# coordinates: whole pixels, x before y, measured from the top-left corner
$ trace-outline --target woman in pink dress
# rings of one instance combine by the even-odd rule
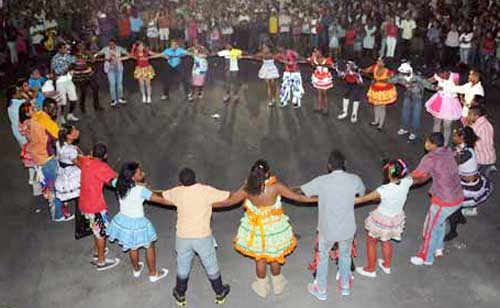
[[[434,119],[433,132],[441,132],[441,126],[443,126],[443,133],[445,140],[445,145],[447,145],[451,135],[451,128],[452,122],[460,119],[462,114],[462,108],[457,94],[454,89],[458,82],[459,74],[445,70],[435,75],[430,80],[438,83],[438,87],[440,90],[431,97],[425,104],[426,110],[432,115]]]

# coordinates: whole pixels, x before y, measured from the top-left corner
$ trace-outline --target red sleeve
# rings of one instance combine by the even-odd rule
[[[100,167],[96,168],[96,173],[98,178],[105,183],[110,183],[110,182],[113,178],[117,177],[117,175],[115,171],[105,163],[99,164],[99,166]]]
[[[369,66],[366,70],[371,73],[372,72],[374,71],[376,64],[372,64],[374,65]]]
[[[387,70],[387,76],[390,77],[394,75],[394,72],[392,70],[388,69]]]

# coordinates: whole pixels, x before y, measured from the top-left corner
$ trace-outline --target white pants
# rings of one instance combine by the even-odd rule
[[[159,36],[160,40],[164,41],[168,41],[169,39],[169,35],[170,33],[169,28],[160,28],[159,31]]]
[[[8,48],[9,48],[10,58],[12,64],[17,64],[18,62],[18,55],[16,47],[16,42],[9,42],[11,41],[7,42]]]
[[[397,38],[393,37],[388,37],[386,38],[387,50],[386,57],[388,57],[393,58],[394,56],[397,42]]]
[[[67,100],[72,101],[77,101],[78,99],[75,85],[72,81],[71,76],[69,74],[62,76],[58,77],[57,81],[56,82],[56,90],[58,91],[60,98],[60,104],[61,106],[65,106],[67,104]]]

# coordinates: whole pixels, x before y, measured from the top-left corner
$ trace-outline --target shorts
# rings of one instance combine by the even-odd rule
[[[106,237],[107,232],[106,232],[110,222],[107,210],[104,210],[99,213],[88,214],[86,213],[82,213],[88,221],[89,225],[89,227],[92,231],[95,237],[99,239],[102,239]]]
[[[160,28],[159,31],[159,36],[160,40],[164,41],[168,41],[169,40],[169,36],[170,32],[169,28]]]
[[[65,106],[67,104],[67,100],[72,101],[77,101],[78,99],[77,95],[76,88],[72,80],[66,76],[62,76],[57,79],[56,84],[56,89],[59,94],[61,98],[59,102],[61,106]]]

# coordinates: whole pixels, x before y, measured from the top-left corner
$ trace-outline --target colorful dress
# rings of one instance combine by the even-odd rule
[[[258,75],[259,79],[270,80],[276,79],[280,77],[280,75],[277,67],[276,67],[274,59],[264,59],[261,67],[258,73]]]
[[[315,68],[314,72],[312,76],[312,80],[313,86],[317,89],[323,90],[327,90],[333,87],[333,79],[329,69],[333,67],[333,61],[330,57],[324,58],[320,61],[314,56],[313,56],[308,60]]]
[[[155,76],[155,72],[153,68],[149,63],[149,56],[152,54],[148,51],[146,50],[142,52],[134,51],[133,56],[137,58],[137,63],[134,72],[134,78],[137,79],[141,79],[152,80]]]
[[[373,65],[367,69],[368,71],[373,73],[373,81],[371,85],[367,94],[368,102],[374,105],[386,105],[391,104],[396,102],[397,98],[397,94],[395,86],[387,81],[393,74],[393,72],[387,68],[383,68],[382,72],[378,71],[377,65]]]
[[[192,85],[196,87],[200,87],[204,86],[206,80],[206,76],[208,71],[208,62],[206,57],[202,57],[194,54],[193,58],[192,79]]]
[[[234,246],[237,251],[246,256],[253,258],[257,261],[263,259],[268,262],[277,262],[283,264],[285,263],[285,256],[289,254],[295,249],[297,242],[290,225],[288,216],[285,215],[282,208],[281,197],[278,196],[274,205],[263,207],[256,207],[251,201],[247,199],[244,204],[246,211],[242,219],[236,236],[234,240]]]
[[[434,79],[438,81],[438,87],[442,88],[442,90],[434,94],[425,104],[426,110],[436,118],[443,120],[457,120],[461,118],[462,114],[462,106],[458,98],[457,94],[454,90],[458,81],[458,74],[452,72],[447,80],[442,78],[437,75],[434,75]]]
[[[62,146],[57,142],[57,157],[59,165],[57,169],[57,174],[55,182],[56,198],[63,202],[78,198],[80,194],[80,178],[81,172],[79,167],[74,164],[74,162],[80,154],[78,147],[74,145],[66,143]]]

